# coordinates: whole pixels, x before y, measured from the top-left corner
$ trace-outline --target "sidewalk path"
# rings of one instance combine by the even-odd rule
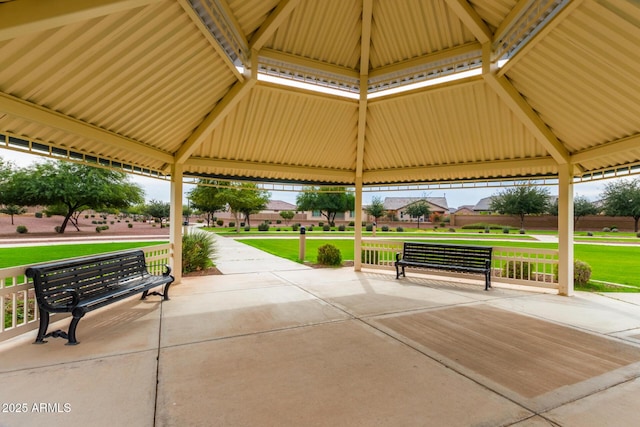
[[[300,270],[308,270],[312,268],[265,252],[242,243],[232,238],[223,237],[214,233],[217,247],[217,259],[215,260],[216,266],[223,274],[231,274],[257,272],[279,271]]]

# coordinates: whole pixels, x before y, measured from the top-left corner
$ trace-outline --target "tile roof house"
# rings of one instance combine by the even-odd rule
[[[405,209],[409,206],[419,201],[426,200],[429,205],[430,210],[432,214],[436,213],[440,215],[445,215],[449,213],[448,203],[445,197],[386,197],[383,203],[386,210],[391,213],[400,220],[408,220],[410,219],[409,215],[405,213]]]

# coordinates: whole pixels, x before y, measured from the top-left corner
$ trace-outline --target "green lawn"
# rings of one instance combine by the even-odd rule
[[[127,242],[84,244],[66,244],[42,246],[36,246],[9,248],[0,248],[0,268],[4,268],[25,265],[31,265],[54,260],[70,258],[101,253],[123,250],[134,248],[163,244],[168,242],[149,241],[151,242]]]
[[[638,261],[640,257],[640,246],[609,246],[580,244],[574,246],[574,257],[588,263],[592,269],[592,279],[601,281],[628,285],[640,288],[640,265]],[[298,261],[299,239],[243,239],[239,241],[273,254],[294,261]],[[307,239],[305,261],[316,262],[318,246],[327,243],[331,243],[340,249],[343,260],[354,260],[353,241],[348,239]],[[551,243],[517,242],[502,241],[492,243],[493,246],[523,247],[557,249],[557,244]],[[438,243],[446,243],[470,245],[485,245],[488,243],[474,240],[451,240],[441,239]]]

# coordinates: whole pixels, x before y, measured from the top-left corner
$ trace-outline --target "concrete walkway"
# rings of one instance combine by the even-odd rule
[[[388,271],[354,272],[352,268],[314,269],[266,256],[230,239],[220,239],[218,265],[225,275],[186,278],[171,289],[171,301],[161,302],[154,296],[145,301],[131,299],[88,314],[78,325],[79,346],[65,346],[63,340],[51,338],[46,345],[31,345],[35,333],[0,345],[0,426],[7,426],[390,426],[640,426],[640,295],[632,294],[559,296],[497,286],[485,293],[481,281],[437,278],[413,273],[399,281]],[[60,327],[65,329],[69,320],[61,320]]]

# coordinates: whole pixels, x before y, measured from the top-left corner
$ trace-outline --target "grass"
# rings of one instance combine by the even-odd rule
[[[574,258],[588,263],[592,269],[592,279],[612,283],[617,283],[640,288],[640,268],[637,261],[640,257],[640,246],[610,246],[581,244],[574,246]],[[244,239],[240,241],[269,253],[294,261],[298,262],[299,240],[295,239]],[[344,260],[354,260],[353,240],[347,239],[307,239],[306,246],[305,261],[316,262],[317,247],[329,242],[339,248]],[[557,249],[557,244],[550,243],[517,242],[507,241],[493,243],[494,246],[520,247],[525,248],[540,248]],[[438,243],[448,243],[470,245],[486,245],[486,242],[479,242],[475,240],[453,240],[441,239]],[[603,284],[602,289],[612,290]]]
[[[151,241],[149,242],[126,242],[83,244],[69,244],[12,248],[0,248],[0,268],[4,268],[25,265],[29,265],[56,260],[108,252],[123,250],[167,243],[165,242]]]

